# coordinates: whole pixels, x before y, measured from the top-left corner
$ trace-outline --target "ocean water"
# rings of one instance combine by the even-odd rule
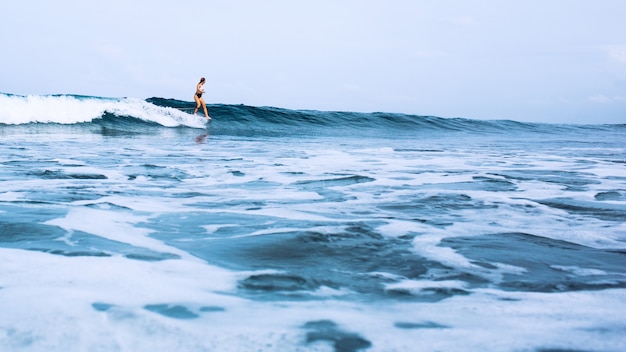
[[[167,99],[102,98],[70,95],[26,96],[0,94],[0,351],[594,351],[626,351],[626,125],[555,125],[394,114],[305,111],[237,105],[209,105],[213,122],[188,114],[194,103]]]

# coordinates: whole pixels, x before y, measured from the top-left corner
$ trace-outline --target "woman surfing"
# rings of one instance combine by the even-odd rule
[[[201,106],[202,106],[206,117],[210,122],[211,119],[208,113],[208,111],[204,100],[202,97],[203,92],[204,94],[203,86],[205,83],[205,79],[206,78],[202,77],[197,85],[196,90],[196,92],[194,96],[194,99],[196,103],[196,107],[194,111],[194,115],[196,115],[200,107]]]

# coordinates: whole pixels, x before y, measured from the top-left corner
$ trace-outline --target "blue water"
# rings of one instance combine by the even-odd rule
[[[0,94],[0,350],[128,351],[149,350],[222,351],[430,351],[469,350],[492,351],[626,351],[626,125],[558,125],[395,114],[307,111],[237,105],[209,105],[212,123],[190,113],[194,103],[162,98],[139,99],[90,97],[69,95],[27,96]]]

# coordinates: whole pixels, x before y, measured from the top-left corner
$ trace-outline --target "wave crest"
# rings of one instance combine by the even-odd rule
[[[0,123],[10,125],[17,125],[35,123],[73,124],[94,122],[108,115],[113,115],[119,118],[132,118],[169,127],[185,126],[202,128],[205,120],[198,116],[194,116],[172,107],[158,106],[144,100],[133,98],[110,98],[75,95],[35,95],[23,96],[0,93]]]

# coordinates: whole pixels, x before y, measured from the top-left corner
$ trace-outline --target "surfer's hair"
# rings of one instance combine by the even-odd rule
[[[205,82],[205,78],[203,77],[201,77],[200,82],[200,83]]]

